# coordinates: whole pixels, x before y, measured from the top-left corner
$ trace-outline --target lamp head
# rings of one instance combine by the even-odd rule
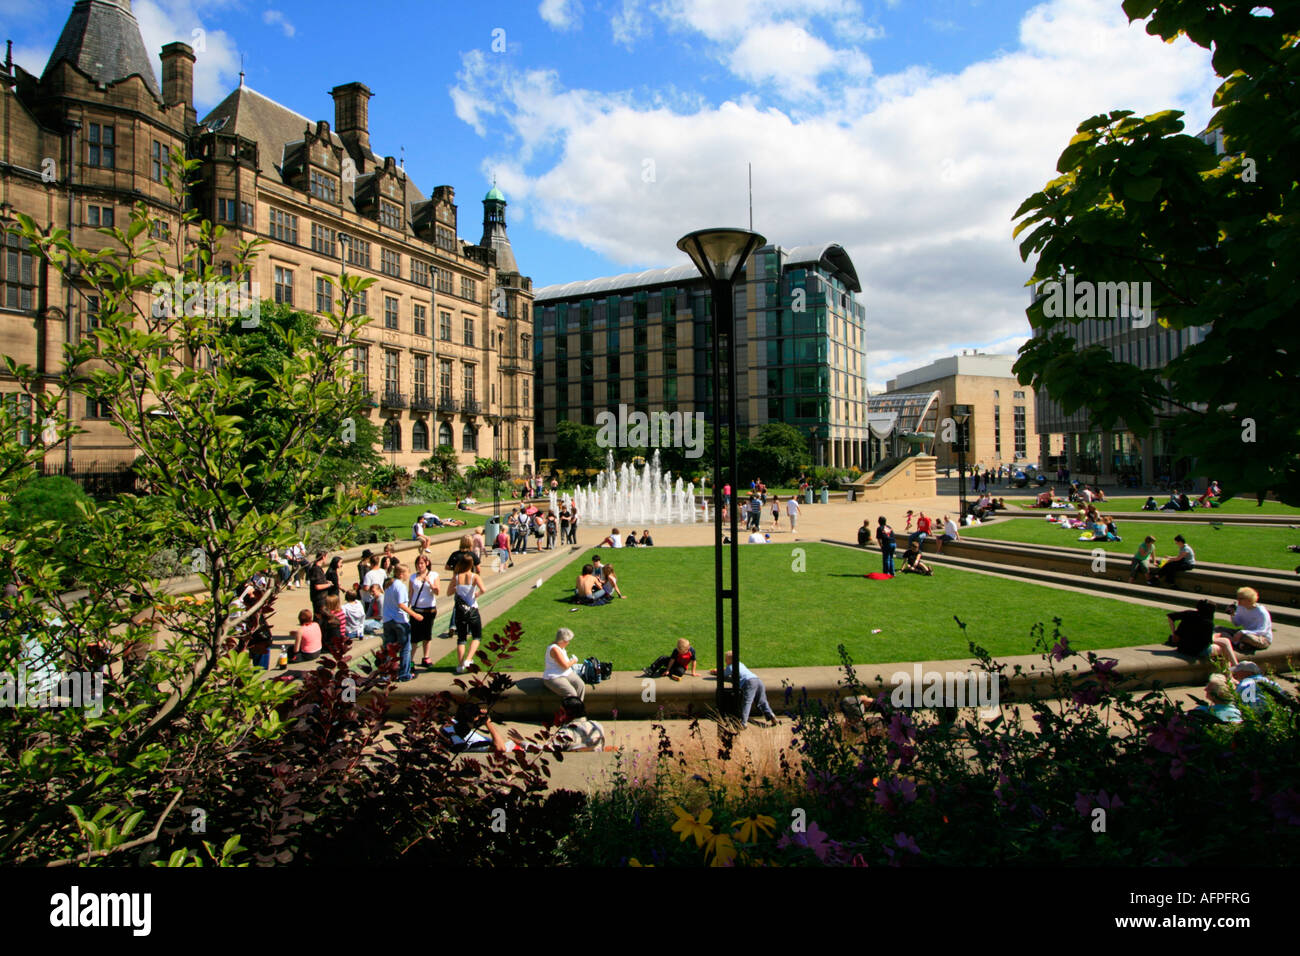
[[[753,251],[765,244],[765,238],[751,231],[735,228],[715,228],[695,231],[682,237],[677,243],[677,247],[688,255],[703,277],[713,282],[732,282]]]

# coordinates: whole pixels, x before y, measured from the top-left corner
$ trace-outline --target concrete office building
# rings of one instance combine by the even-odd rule
[[[556,423],[567,419],[593,425],[598,411],[617,411],[619,405],[648,412],[699,412],[712,421],[711,373],[712,305],[710,290],[692,264],[551,286],[537,290],[534,316],[537,443],[537,460],[554,457]],[[830,243],[785,249],[772,243],[754,252],[736,284],[737,348],[742,359],[738,381],[738,418],[741,434],[753,434],[766,422],[786,422],[809,436],[809,462],[835,467],[864,466],[867,454],[865,309],[856,297],[861,288],[854,265],[841,245]]]
[[[74,243],[93,250],[107,245],[95,228],[128,223],[132,205],[144,202],[161,238],[174,237],[181,211],[164,184],[172,148],[180,147],[201,164],[185,202],[228,231],[214,261],[228,268],[237,242],[265,239],[251,275],[257,295],[309,312],[331,309],[337,296],[325,280],[345,272],[378,279],[355,308],[372,319],[353,365],[368,381],[386,460],[412,469],[436,444],[451,444],[466,465],[477,456],[507,458],[516,474],[532,471],[529,347],[532,282],[519,271],[506,232],[504,196],[494,187],[483,200],[482,236],[476,244],[458,237],[458,211],[451,185],[423,193],[396,159],[373,152],[368,127],[369,88],[357,81],[333,88],[334,121],[311,120],[241,84],[200,122],[193,106],[194,51],[182,42],[163,47],[161,87],[128,0],[78,0],[40,78],[7,59],[0,74],[0,207],[32,216],[39,226],[70,229]],[[82,339],[95,325],[97,304],[90,292],[42,263],[9,231],[0,263],[0,351],[52,374],[65,342]],[[129,464],[132,452],[107,419],[108,409],[70,407],[67,414],[86,431],[47,455],[47,468],[73,474]],[[12,382],[0,381],[0,389],[19,402]]]
[[[1019,384],[1011,370],[1017,357],[968,351],[904,373],[889,381],[885,392],[871,397],[871,414],[878,423],[876,433],[886,432],[885,423],[898,431],[897,437],[905,440],[908,434],[918,434],[924,439],[919,444],[927,452],[936,455],[936,468],[945,469],[958,466],[958,457],[949,443],[942,441],[942,420],[950,416],[953,403],[972,406],[972,418],[968,421],[966,459],[969,467],[995,468],[1002,465],[1037,463],[1038,441],[1030,442],[1036,426],[1034,390]],[[898,415],[896,422],[881,423],[881,418],[890,414]],[[883,457],[887,449],[883,441],[877,457]]]

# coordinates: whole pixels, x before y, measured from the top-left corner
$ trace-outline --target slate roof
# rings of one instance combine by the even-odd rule
[[[42,75],[43,80],[61,61],[67,61],[98,84],[106,85],[139,75],[154,97],[161,99],[161,93],[153,67],[153,60],[148,54],[137,22],[131,10],[130,0],[78,0],[63,29]]]

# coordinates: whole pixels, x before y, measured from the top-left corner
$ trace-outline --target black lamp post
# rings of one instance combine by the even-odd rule
[[[766,242],[762,236],[743,229],[720,228],[695,231],[681,238],[676,246],[688,255],[701,274],[710,284],[714,314],[712,345],[713,418],[715,427],[713,488],[715,537],[715,626],[718,673],[716,704],[721,714],[733,714],[740,699],[739,609],[737,447],[737,357],[734,306],[734,287],[736,278],[751,254]],[[721,392],[722,381],[720,340],[725,334],[727,341],[727,394],[728,468],[724,477],[719,429],[723,423]],[[729,506],[730,540],[730,588],[723,587],[723,485],[732,484]],[[724,607],[730,601],[730,630],[733,665],[728,690],[724,676]]]
[[[954,404],[950,406],[951,414],[957,429],[957,448],[959,468],[959,498],[960,506],[959,521],[964,521],[967,511],[966,482],[966,452],[968,423],[972,413],[972,407],[967,404]]]

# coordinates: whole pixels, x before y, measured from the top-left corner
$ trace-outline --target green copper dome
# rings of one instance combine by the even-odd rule
[[[506,201],[503,193],[494,185],[486,195],[484,201],[497,201],[504,202]]]

